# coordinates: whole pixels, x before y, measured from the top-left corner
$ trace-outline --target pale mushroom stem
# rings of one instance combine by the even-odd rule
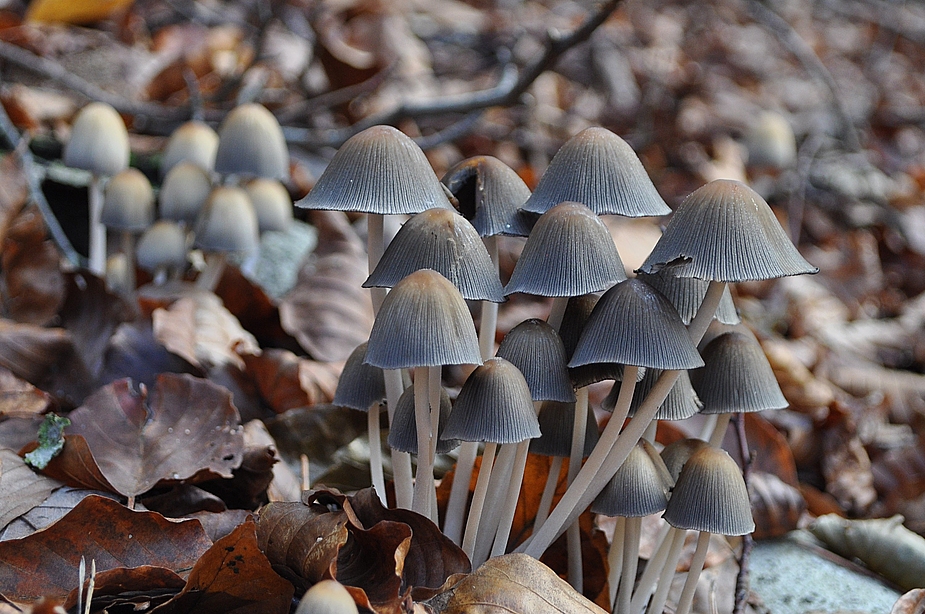
[[[568,303],[569,297],[554,297],[549,314],[547,318],[547,322],[551,327],[557,331],[559,331]]]
[[[103,205],[102,177],[94,173],[88,187],[89,221],[89,252],[88,263],[90,272],[101,277],[105,275],[106,267],[106,228],[101,221],[101,216]]]
[[[468,497],[472,471],[478,451],[478,442],[463,441],[460,446],[444,524],[444,534],[457,545],[461,545],[465,508]]]
[[[709,414],[702,417],[704,418],[700,434],[698,438],[704,441],[709,441],[716,427],[718,416],[718,414]]]
[[[225,252],[215,252],[205,255],[206,267],[199,276],[196,281],[196,287],[203,291],[214,292],[221,278],[225,268],[227,260],[227,256]]]
[[[371,274],[375,269],[384,251],[384,215],[369,213],[367,217],[368,264],[368,273]],[[370,289],[373,306],[373,314],[377,314],[387,293],[387,288],[374,287]]]
[[[648,426],[641,437],[654,445],[657,435],[657,430],[659,421],[657,419],[653,419]]]
[[[428,370],[428,400],[430,408],[430,440],[428,444],[431,468],[429,480],[428,493],[430,501],[429,508],[430,512],[429,517],[436,525],[438,522],[438,514],[436,492],[436,482],[434,478],[433,470],[436,459],[436,449],[438,441],[440,410],[442,386],[442,366],[430,366]]]
[[[686,531],[679,529],[673,528],[671,537],[670,546],[664,563],[662,567],[656,591],[649,605],[648,614],[662,614],[670,587],[682,549],[685,539]]]
[[[580,469],[583,455],[586,433],[588,409],[588,387],[581,387],[576,393],[576,400],[573,424],[571,445],[567,477],[567,483],[571,484]],[[582,592],[583,586],[583,569],[581,551],[580,529],[577,518],[567,530],[567,541],[569,577],[569,582],[577,592]]]
[[[583,571],[581,551],[581,540],[580,527],[577,519],[567,527],[566,533],[568,560],[568,582],[579,594],[583,593]]]
[[[546,483],[539,504],[534,524],[534,531],[538,530],[545,522],[548,517],[561,471],[564,458],[557,456],[552,458]]]
[[[391,449],[392,463],[397,507],[411,510],[413,499],[413,484],[410,454]],[[388,369],[383,371],[386,393],[389,422],[390,426],[394,415],[394,410],[403,391],[404,386],[400,369]]]
[[[377,402],[372,404],[368,411],[368,438],[370,457],[370,466],[371,482],[379,498],[383,505],[387,505],[386,498],[386,489],[383,471],[381,445],[380,414],[381,404]]]
[[[480,353],[483,361],[491,357],[494,353],[494,344],[495,340],[499,305],[497,303],[489,301],[481,301],[481,312],[479,336],[479,341]],[[499,269],[497,236],[491,236],[489,237],[484,237],[483,241],[490,256],[496,275]]]
[[[471,560],[474,554],[475,541],[477,536],[479,524],[492,471],[497,444],[492,442],[486,442],[483,452],[481,464],[472,501],[468,515],[462,548]]]
[[[664,370],[626,428],[618,439],[605,437],[610,427],[606,428],[597,446],[543,526],[525,543],[518,550],[536,558],[540,557],[567,525],[575,520],[605,486],[625,460],[654,417],[680,375],[679,370]],[[694,344],[699,343],[714,315],[725,286],[724,282],[711,281],[704,299],[688,329]],[[624,386],[628,379],[636,379],[624,371]]]
[[[620,585],[620,590],[617,595],[616,614],[629,614],[630,610],[632,591],[635,581],[638,563],[638,558],[642,517],[628,517],[625,522],[625,539],[623,547],[622,577]]]
[[[518,443],[500,444],[497,456],[493,464],[491,477],[485,499],[482,516],[479,523],[472,559],[473,566],[477,566],[484,562],[489,556],[494,537],[500,522],[503,501],[509,488],[516,457]]]
[[[724,413],[717,416],[716,422],[708,441],[713,447],[721,447],[727,429],[733,413]]]
[[[417,469],[414,482],[412,510],[426,517],[431,517],[430,508],[431,497],[429,492],[433,484],[433,458],[431,454],[432,427],[429,397],[429,367],[416,367],[414,371],[414,402],[417,437]]]
[[[676,609],[676,614],[689,614],[698,580],[702,572],[709,546],[711,533],[707,531],[703,531],[699,534],[696,548],[690,566],[689,571],[680,596]]]
[[[640,612],[651,594],[670,549],[674,528],[666,522],[659,532],[655,541],[658,545],[647,563],[632,595],[630,610],[634,612]]]
[[[495,537],[490,557],[500,556],[505,554],[522,485],[529,448],[530,439],[517,444],[515,462],[508,490],[503,505],[498,528]]]
[[[129,292],[134,292],[136,287],[136,279],[135,236],[133,232],[125,230],[121,232],[121,249],[125,258],[126,270],[124,283]]]
[[[625,529],[626,517],[617,517],[613,535],[608,555],[608,577],[609,597],[612,609],[615,613],[617,605],[617,596],[621,589],[626,590],[621,584],[622,569],[624,558],[623,554],[625,539]]]

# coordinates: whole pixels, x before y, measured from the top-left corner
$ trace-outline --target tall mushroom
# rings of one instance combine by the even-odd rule
[[[135,266],[135,238],[151,225],[154,219],[154,195],[152,186],[146,176],[137,169],[129,168],[118,173],[110,180],[105,189],[103,209],[100,214],[100,220],[106,228],[119,232],[121,240],[121,251],[125,258],[126,268],[124,287],[130,292],[134,292],[136,283]]]
[[[207,265],[197,280],[197,286],[208,291],[213,291],[221,278],[229,253],[249,254],[256,250],[259,242],[257,220],[256,216],[247,193],[242,189],[234,187],[218,187],[211,192],[205,204],[195,232],[195,246],[205,252]]]

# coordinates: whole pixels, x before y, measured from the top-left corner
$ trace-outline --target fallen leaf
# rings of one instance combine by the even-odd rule
[[[222,513],[228,509],[225,503],[217,496],[195,485],[189,484],[175,484],[170,488],[142,498],[141,503],[145,509],[158,512],[167,517],[172,518],[190,517],[194,514],[203,512],[214,513]]]
[[[248,518],[231,533],[217,541],[201,557],[190,572],[186,585],[177,596],[152,611],[162,614],[178,614],[209,611],[215,612],[259,614],[288,614],[293,594],[293,586],[274,572],[268,560],[258,547],[256,535],[256,526],[252,518]]]
[[[367,276],[367,261],[365,249],[343,212],[316,211],[311,216],[319,232],[318,243],[312,255],[305,262],[299,273],[296,285],[285,297],[279,307],[281,322],[284,329],[296,338],[301,346],[317,361],[345,361],[354,347],[367,340],[373,324],[373,315],[370,293],[361,287]]]
[[[0,417],[20,416],[19,417],[41,414],[48,410],[52,403],[51,397],[46,393],[36,388],[31,384],[19,378],[8,369],[0,367]]]
[[[164,374],[159,377],[149,400],[146,390],[135,392],[127,380],[120,380],[102,388],[87,399],[86,403],[69,414],[72,424],[67,433],[83,435],[102,473],[118,492],[127,496],[135,496],[145,492],[162,480],[186,480],[203,473],[231,478],[232,470],[241,463],[243,438],[239,424],[240,419],[227,390],[209,382],[186,375]]]
[[[147,597],[146,601],[156,603],[167,599],[169,595],[185,586],[185,580],[176,572],[161,566],[141,565],[132,568],[120,567],[104,571],[97,571],[94,582],[93,601],[94,609],[99,609],[103,602],[109,602],[113,605],[122,604],[129,600],[118,598],[125,593],[140,593]],[[77,605],[78,589],[74,588],[69,594],[63,605],[67,609],[73,609]]]
[[[87,0],[76,4],[67,0],[32,0],[26,15],[26,20],[34,22],[54,22],[72,24],[86,24],[106,19],[118,12],[124,11],[133,4],[134,0]]]
[[[65,299],[64,277],[59,268],[60,255],[53,242],[48,240],[43,218],[35,207],[25,208],[5,229],[1,257],[3,306],[7,316],[18,322],[42,326],[51,322],[57,315]]]
[[[81,434],[65,435],[65,441],[61,452],[50,461],[42,471],[46,475],[73,487],[110,492],[117,492],[102,473],[94,457],[86,440]],[[38,444],[34,441],[20,451],[24,454],[31,452]]]
[[[442,614],[533,614],[537,612],[556,612],[571,614],[589,613],[600,614],[607,612],[578,593],[566,582],[560,578],[550,569],[535,559],[523,554],[509,554],[490,559],[456,586],[454,593]]]
[[[18,158],[12,155],[4,155],[0,161],[0,200],[0,242],[5,240],[9,226],[21,210],[28,196],[28,188],[27,179]]]
[[[298,348],[298,343],[295,338],[285,331],[281,326],[279,309],[271,300],[263,289],[245,276],[236,266],[226,266],[218,285],[214,291],[229,312],[237,318],[243,328],[251,333],[262,347],[275,347]]]
[[[71,511],[80,501],[91,495],[108,497],[115,500],[116,496],[104,492],[75,488],[65,485],[51,493],[45,500],[11,522],[0,533],[0,541],[23,538],[50,525]]]
[[[921,588],[917,588],[909,591],[900,597],[894,605],[890,614],[922,614],[925,610],[925,589]]]
[[[753,534],[754,539],[764,539],[779,537],[796,528],[801,517],[806,508],[806,503],[799,489],[783,481],[776,475],[754,470],[750,473],[749,484],[749,497],[756,528]]]
[[[330,363],[318,362],[299,357],[287,350],[275,349],[268,349],[258,354],[246,353],[241,354],[244,364],[244,370],[253,380],[261,396],[275,413],[283,413],[291,409],[332,402],[343,363]]]
[[[117,328],[109,341],[99,379],[103,385],[119,379],[127,378],[150,387],[154,386],[158,375],[165,372],[180,373],[202,376],[204,372],[179,356],[170,352],[155,339],[151,322],[143,319],[138,321],[124,323]]]
[[[71,352],[73,348],[71,337],[67,331],[59,328],[48,329],[28,324],[21,324],[0,318],[0,365],[6,368],[14,374],[30,383],[38,384],[61,358]]]
[[[314,405],[316,406],[293,409],[266,421],[266,425],[284,458],[297,460],[304,453],[310,461],[313,475],[319,475],[335,462],[335,456],[338,450],[355,439],[367,430],[367,417],[364,413],[331,405]]]
[[[343,511],[333,512],[321,505],[311,506],[294,502],[274,502],[261,509],[257,527],[258,544],[272,564],[286,566],[310,585],[323,579],[333,579],[336,573],[336,559],[339,549],[347,540],[347,516]]]
[[[54,490],[63,485],[59,482],[37,473],[24,463],[22,459],[12,450],[0,447],[0,489],[4,494],[0,499],[0,530],[4,529],[10,522],[26,513],[47,499]]]
[[[124,567],[157,566],[182,574],[191,567],[212,544],[197,520],[171,521],[156,513],[131,511],[119,503],[102,497],[89,496],[54,524],[25,538],[0,542],[0,586],[4,587],[4,595],[14,602],[25,603],[44,597],[65,597],[78,583],[78,567],[81,556],[95,561],[98,572]]]
[[[276,451],[275,444],[261,421],[253,420],[243,426],[244,441],[241,464],[234,469],[231,479],[220,479],[203,482],[201,487],[221,498],[230,507],[254,510],[269,501],[267,491],[274,476],[273,467],[280,461]]]
[[[876,499],[877,495],[873,485],[873,478],[870,459],[856,432],[846,419],[842,419],[822,431],[821,470],[826,482],[826,491],[833,496],[844,509],[855,515],[862,515]]]

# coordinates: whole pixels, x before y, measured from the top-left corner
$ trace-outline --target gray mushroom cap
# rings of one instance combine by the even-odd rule
[[[482,364],[475,327],[461,293],[444,277],[431,269],[423,269],[410,274],[398,283],[383,301],[370,333],[366,358],[366,363],[386,369],[463,364]]]
[[[703,406],[692,386],[687,371],[682,371],[655,415],[654,419],[665,420],[682,420],[690,417],[700,412]],[[628,416],[633,417],[662,373],[660,369],[646,369],[643,377],[637,384],[630,406]],[[619,392],[620,385],[615,385],[602,402],[602,408],[608,411],[613,411]]]
[[[531,440],[529,449],[531,453],[547,456],[553,456],[566,458],[570,457],[572,434],[574,426],[575,402],[544,401],[537,416],[542,436]],[[598,426],[593,412],[588,411],[587,416],[585,441],[582,454],[584,458],[589,456],[599,440]]]
[[[726,452],[711,445],[694,453],[683,467],[675,485],[669,502],[663,517],[668,523],[677,528],[702,531],[730,536],[744,535],[753,531],[755,527],[751,512],[749,497],[742,474],[738,466]]]
[[[225,175],[240,175],[270,178],[286,181],[289,177],[289,152],[280,125],[274,116],[262,105],[255,103],[248,103],[236,107],[227,116],[218,129],[219,141],[215,159],[215,171]]]
[[[506,295],[518,292],[543,296],[566,297],[601,291],[626,278],[624,267],[608,229],[598,217],[585,205],[574,202],[563,202],[554,207],[540,217],[529,236],[505,290]]]
[[[664,511],[668,503],[669,490],[673,485],[667,469],[652,444],[642,438],[632,449],[624,462],[591,505],[591,512],[613,517],[640,517]]]
[[[386,249],[374,271],[364,283],[362,287],[392,287],[413,271],[426,268],[435,270],[452,282],[465,299],[504,302],[503,288],[485,246],[476,231],[468,221],[451,209],[435,208],[414,215],[403,225]]]
[[[383,214],[412,214],[436,207],[449,208],[450,204],[446,194],[423,152],[411,138],[391,126],[373,126],[349,138],[334,156],[308,195],[296,203],[299,207],[310,209],[336,210]]]
[[[709,281],[695,278],[685,278],[673,276],[668,270],[664,269],[656,273],[650,274],[638,271],[637,278],[655,288],[669,299],[678,312],[685,325],[689,325],[695,316],[701,304],[709,286]],[[718,307],[713,318],[723,324],[734,325],[741,321],[739,317],[728,286],[724,290]]]
[[[186,161],[177,164],[167,173],[162,183],[158,198],[161,217],[180,222],[191,224],[195,223],[212,189],[211,181],[207,172],[194,163]]]
[[[219,137],[215,130],[201,121],[191,120],[181,125],[173,131],[169,138],[161,160],[160,171],[162,178],[176,165],[185,161],[196,165],[205,171],[210,172],[214,169]]]
[[[443,435],[446,438],[467,441],[481,441],[502,444],[519,442],[540,436],[540,430],[527,383],[520,371],[504,358],[489,358],[471,373],[461,389]]]
[[[530,190],[516,172],[497,158],[490,156],[475,156],[461,161],[449,170],[441,180],[458,200],[460,213],[470,222],[481,237],[500,235],[528,236],[536,217],[518,210],[530,197]]]
[[[671,211],[659,194],[632,148],[619,136],[601,127],[592,127],[584,130],[567,141],[556,154],[523,209],[527,211],[541,214],[563,201],[582,202],[598,215],[613,214],[631,217],[667,215]]]
[[[679,206],[669,221],[662,236],[640,269],[643,273],[655,273],[662,269],[674,276],[726,282],[769,279],[800,274],[815,273],[819,270],[804,260],[786,235],[767,203],[753,190],[741,182],[730,180],[714,180],[689,195]]]
[[[567,368],[565,348],[558,334],[550,325],[540,319],[528,319],[510,330],[499,345],[496,355],[510,361],[522,372],[530,388],[532,398],[536,401],[551,400],[565,402],[575,402],[575,395],[570,382]]]
[[[365,412],[375,403],[379,402],[386,396],[384,378],[382,369],[368,364],[364,362],[367,350],[367,343],[362,343],[353,350],[346,361],[338,382],[332,402],[335,406],[346,407]]]
[[[96,175],[113,175],[128,167],[130,153],[127,129],[120,115],[108,104],[93,101],[78,112],[73,124],[70,138],[63,151],[63,161],[66,166],[87,170]]]
[[[709,442],[696,438],[683,438],[675,441],[668,445],[662,450],[661,455],[663,461],[673,482],[676,482],[683,467],[691,456],[701,449],[710,446]]]
[[[717,336],[705,346],[702,354],[706,366],[690,371],[691,380],[704,406],[702,412],[706,414],[761,411],[786,408],[789,404],[782,392],[766,356],[759,343],[751,336],[739,332],[731,331]]]
[[[635,279],[629,279],[618,284],[606,292],[595,306],[584,329],[569,366],[574,367],[600,362],[608,362],[662,369],[687,369],[702,366],[703,362],[676,310],[664,296],[643,282]]]
[[[150,182],[145,175],[135,168],[128,168],[118,173],[109,180],[104,191],[104,197],[100,220],[107,228],[138,233],[142,232],[154,221],[154,193]]]
[[[409,386],[401,395],[396,405],[390,427],[388,438],[388,445],[397,450],[411,454],[419,454],[417,436],[414,391],[414,386]],[[451,401],[446,391],[441,386],[438,429],[438,438],[436,446],[436,453],[445,454],[459,446],[460,440],[446,439],[441,437],[452,409]]]
[[[275,179],[255,178],[244,185],[253,205],[258,221],[258,228],[260,233],[269,231],[284,232],[291,226],[293,218],[292,200],[288,192],[281,182]]]
[[[154,272],[160,268],[178,268],[185,267],[187,260],[187,244],[186,233],[174,222],[167,220],[157,220],[141,236],[136,247],[136,261],[139,267],[150,272]]]
[[[235,187],[218,187],[213,189],[206,201],[196,231],[195,246],[203,251],[248,253],[256,249],[259,242],[257,218],[247,194],[243,189]]]

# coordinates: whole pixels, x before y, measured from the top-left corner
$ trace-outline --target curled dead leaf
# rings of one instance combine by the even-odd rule
[[[922,614],[925,610],[925,588],[917,588],[909,591],[899,598],[891,610],[890,614]]]
[[[299,357],[286,350],[268,349],[260,353],[241,353],[245,371],[253,380],[261,396],[276,413],[283,413],[291,409],[332,402],[342,364],[318,362]]]
[[[775,475],[759,471],[751,471],[749,482],[749,495],[756,528],[753,534],[754,539],[764,539],[781,536],[796,528],[799,520],[806,507],[806,503],[801,492]]]

